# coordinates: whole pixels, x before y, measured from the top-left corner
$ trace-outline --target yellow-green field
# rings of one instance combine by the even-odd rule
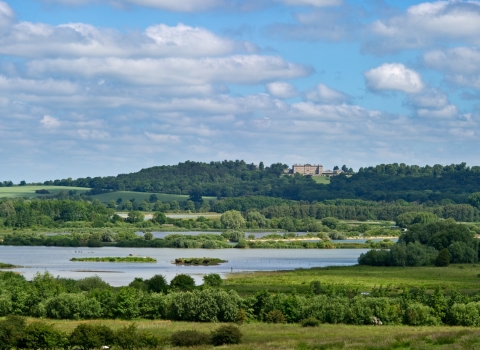
[[[20,197],[26,197],[30,198],[37,197],[43,197],[51,195],[55,195],[62,191],[67,191],[73,190],[80,194],[90,190],[89,188],[78,187],[58,186],[15,186],[11,187],[0,187],[0,199],[5,197],[9,198]],[[47,190],[51,193],[46,195],[34,193],[37,190],[41,190],[43,189]]]
[[[397,326],[353,326],[340,324],[336,325],[325,324],[314,328],[304,328],[297,324],[270,324],[253,322],[239,326],[244,336],[241,344],[235,345],[215,347],[215,349],[255,350],[290,350],[363,349],[376,350],[399,349],[480,349],[480,332],[479,328],[455,327],[419,327]],[[166,340],[175,332],[185,330],[195,330],[203,332],[209,332],[219,327],[219,324],[211,323],[196,323],[161,321],[150,321],[140,320],[135,322],[140,332],[147,331]],[[58,329],[69,333],[80,323],[93,323],[104,324],[115,330],[132,322],[115,320],[75,321],[57,321],[47,320]],[[192,347],[188,348],[174,347],[167,345],[163,349],[214,349],[211,345]],[[29,318],[29,322],[34,320]]]
[[[290,291],[294,288],[301,292],[309,289],[310,282],[316,280],[324,284],[343,286],[350,288],[357,288],[369,292],[372,288],[381,286],[385,287],[389,286],[395,290],[399,291],[404,288],[425,288],[433,291],[437,286],[450,290],[456,289],[468,293],[478,293],[480,289],[480,265],[472,264],[459,264],[446,267],[383,267],[361,266],[343,266],[295,270],[291,271],[272,271],[248,273],[238,273],[230,274],[225,282],[225,288],[237,290],[240,294],[249,294],[264,289],[272,291]]]

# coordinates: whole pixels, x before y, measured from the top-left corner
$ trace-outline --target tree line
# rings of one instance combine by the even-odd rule
[[[365,294],[356,289],[323,284],[319,281],[311,281],[309,292],[301,295],[296,293],[272,293],[264,290],[250,296],[241,297],[234,291],[227,291],[222,288],[222,279],[214,274],[205,276],[203,285],[197,287],[190,276],[178,275],[168,284],[163,276],[158,275],[146,280],[137,278],[129,286],[113,288],[98,277],[88,277],[77,281],[63,278],[55,278],[48,273],[38,274],[30,282],[21,276],[10,273],[0,273],[0,316],[13,315],[39,317],[54,319],[164,319],[193,322],[222,322],[241,323],[251,320],[274,323],[299,323],[309,319],[321,323],[362,325],[371,323],[375,318],[388,325],[403,324],[415,326],[426,325],[442,325],[480,326],[480,295],[466,295],[453,291],[448,292],[438,289],[429,295],[424,289],[406,289],[399,294],[392,294],[388,288],[375,288],[369,293]]]

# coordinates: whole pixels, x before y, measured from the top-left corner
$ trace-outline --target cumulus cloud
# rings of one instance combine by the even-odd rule
[[[226,57],[210,57],[199,59],[178,58],[152,59],[132,59],[110,58],[101,59],[85,58],[72,60],[60,59],[31,61],[27,65],[29,72],[34,75],[41,74],[61,73],[71,76],[79,76],[89,78],[106,78],[129,82],[134,84],[163,86],[168,85],[201,85],[215,83],[253,84],[276,79],[287,79],[308,76],[312,71],[312,67],[291,63],[280,57],[272,56],[246,55],[235,55]]]
[[[447,106],[437,109],[423,109],[423,108],[418,110],[417,113],[419,117],[427,118],[446,119],[452,118],[458,115],[459,114],[458,109],[455,105],[447,105]]]
[[[384,64],[378,67],[365,72],[364,75],[366,79],[366,84],[369,89],[375,91],[385,91],[383,90],[400,91],[406,93],[417,93],[423,90],[424,86],[420,75],[416,71],[409,69],[400,63],[394,63],[390,64]]]
[[[160,24],[148,27],[145,31],[121,33],[112,29],[104,29],[82,23],[72,23],[55,26],[41,23],[21,22],[11,27],[9,31],[0,36],[0,54],[5,54],[22,57],[49,57],[53,56],[72,57],[140,57],[144,56],[155,57],[175,56],[190,57],[196,57],[224,55],[236,52],[252,52],[256,50],[253,44],[234,41],[220,37],[205,28],[188,26],[181,23],[175,26]]]
[[[291,24],[280,23],[268,26],[266,29],[266,33],[274,37],[285,39],[306,41],[330,41],[351,40],[357,37],[359,30],[359,25],[357,17],[357,12],[353,9],[349,8],[347,9],[342,7],[338,8],[319,9],[305,13],[296,13],[294,16],[295,23]]]
[[[443,44],[447,42],[462,42],[480,45],[480,39],[478,35],[480,31],[480,1],[473,1],[451,0],[447,1],[427,2],[409,7],[405,13],[385,19],[380,19],[371,24],[367,31],[369,40],[365,41],[363,46],[364,50],[378,54],[390,53],[407,49],[427,48],[439,43]]]
[[[305,100],[319,103],[332,104],[339,104],[348,102],[350,99],[350,97],[343,93],[334,89],[330,88],[323,84],[320,83],[312,89],[306,91],[304,95]]]
[[[59,81],[51,79],[41,80],[24,79],[17,77],[11,78],[0,75],[0,91],[6,91],[11,92],[16,91],[26,93],[31,93],[40,95],[73,94],[79,92],[79,86],[68,81]]]
[[[298,96],[299,94],[298,90],[292,85],[288,83],[284,82],[273,82],[266,85],[266,89],[267,93],[274,97],[284,99],[286,99]]]
[[[432,88],[422,93],[409,95],[408,98],[408,104],[415,108],[442,108],[447,106],[449,102],[448,97],[442,90]]]
[[[61,122],[57,119],[48,115],[45,115],[40,121],[40,122],[44,127],[49,129],[58,128],[61,124]]]
[[[338,6],[343,4],[343,0],[274,0],[282,2],[287,5],[294,6],[304,6],[323,7],[334,6]]]
[[[223,0],[204,0],[200,1],[196,0],[183,0],[179,1],[175,0],[40,0],[46,3],[57,3],[67,5],[83,5],[93,3],[102,3],[107,2],[114,5],[119,6],[136,5],[162,9],[180,12],[192,12],[205,11],[216,7],[223,4]]]

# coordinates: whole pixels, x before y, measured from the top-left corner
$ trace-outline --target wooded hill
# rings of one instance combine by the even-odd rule
[[[378,165],[374,167],[360,168],[358,172],[352,175],[341,175],[332,177],[330,185],[318,184],[311,178],[299,175],[289,176],[283,174],[288,165],[277,163],[265,168],[262,163],[258,166],[240,160],[204,163],[189,161],[172,166],[160,166],[144,169],[139,172],[108,177],[69,179],[46,181],[44,185],[56,185],[86,187],[93,188],[93,194],[103,191],[114,191],[123,190],[191,195],[193,201],[203,196],[230,197],[253,196],[267,196],[294,200],[317,201],[336,199],[359,199],[377,201],[392,201],[402,199],[408,202],[421,202],[466,203],[469,194],[480,191],[480,166],[469,167],[464,163],[446,166],[438,165],[421,167],[414,165],[396,164]]]

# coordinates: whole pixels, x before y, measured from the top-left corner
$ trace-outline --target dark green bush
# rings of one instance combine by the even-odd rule
[[[279,310],[275,309],[267,313],[265,317],[265,321],[269,323],[286,323],[286,319],[282,312]]]
[[[218,346],[226,344],[239,344],[243,335],[239,328],[233,325],[224,325],[211,332],[211,341],[213,345]]]
[[[315,318],[311,317],[310,318],[304,319],[301,323],[302,327],[315,327],[319,326],[320,322],[320,321]]]
[[[246,313],[244,309],[239,309],[236,315],[235,323],[236,322],[238,324],[242,324],[246,322],[247,322],[248,318]]]
[[[173,346],[181,346],[185,347],[201,345],[210,344],[210,337],[208,334],[194,330],[188,330],[184,331],[178,331],[172,334],[170,340]]]
[[[450,262],[450,257],[449,250],[445,248],[440,251],[436,259],[435,260],[435,266],[440,267],[442,267],[449,266]]]

